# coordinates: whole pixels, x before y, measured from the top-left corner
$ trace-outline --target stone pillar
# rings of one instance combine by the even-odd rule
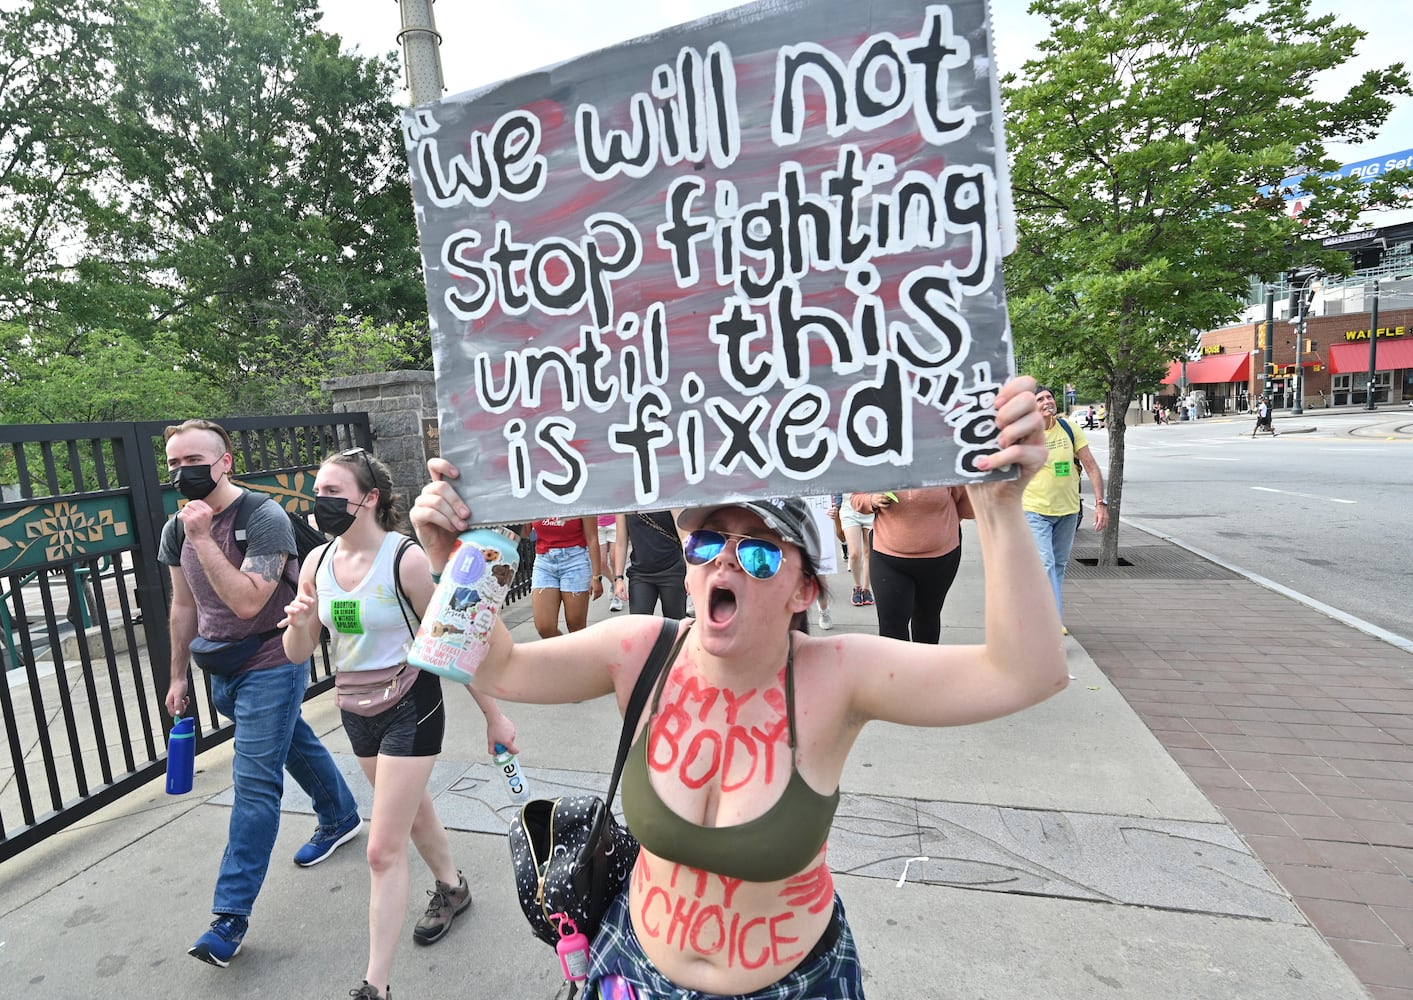
[[[390,467],[397,492],[405,508],[411,503],[427,480],[426,458],[437,453],[435,439],[437,407],[433,372],[400,370],[323,380],[320,387],[331,394],[333,412],[367,411],[373,438],[373,452]],[[429,436],[423,429],[429,427],[430,431],[430,453],[428,449]]]

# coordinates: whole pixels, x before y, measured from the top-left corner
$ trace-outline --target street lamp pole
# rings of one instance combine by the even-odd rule
[[[1303,290],[1298,296],[1298,321],[1295,351],[1295,370],[1293,379],[1294,397],[1290,410],[1292,415],[1303,415],[1302,397],[1303,393],[1303,374],[1302,370],[1304,334],[1305,330],[1305,296]]]
[[[1373,285],[1373,292],[1369,336],[1369,351],[1366,410],[1376,410],[1375,393],[1375,384],[1378,326],[1379,298],[1379,279],[1375,278]]]
[[[1263,360],[1263,392],[1269,404],[1273,391],[1272,379],[1273,355],[1275,334],[1274,308],[1275,288],[1268,283],[1266,291],[1265,316],[1265,348]]]

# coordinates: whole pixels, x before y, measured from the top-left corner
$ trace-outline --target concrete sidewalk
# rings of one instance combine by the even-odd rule
[[[1074,680],[1066,692],[1017,717],[955,730],[917,730],[878,724],[866,729],[851,755],[829,853],[861,952],[871,998],[1076,998],[1355,1000],[1370,995],[1238,834],[1081,645],[1091,627],[1106,652],[1116,644],[1105,620],[1092,605],[1075,613],[1066,645]],[[156,782],[5,864],[0,909],[0,992],[26,998],[342,997],[359,981],[365,964],[368,875],[361,838],[313,869],[299,869],[288,860],[314,827],[307,804],[292,790],[270,871],[241,954],[227,971],[203,965],[184,953],[207,923],[215,870],[229,817],[229,746],[202,755],[193,793],[169,799]],[[391,982],[398,1000],[549,999],[560,983],[555,954],[531,937],[515,902],[505,832],[512,809],[484,751],[484,731],[472,701],[448,685],[449,734],[432,790],[477,901],[442,943],[421,949],[409,939],[431,878],[415,856],[405,932]],[[574,706],[507,706],[519,729],[523,765],[535,796],[606,786],[620,720],[609,698]],[[968,526],[962,568],[945,612],[945,641],[968,642],[981,638],[982,582],[974,531]],[[305,707],[305,716],[334,750],[368,814],[370,798],[327,693]],[[849,607],[847,574],[831,577],[837,630],[874,630],[873,609]],[[527,601],[506,615],[521,640],[534,638]],[[591,614],[608,616],[606,599]]]

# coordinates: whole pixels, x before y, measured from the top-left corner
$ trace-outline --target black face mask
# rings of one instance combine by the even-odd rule
[[[211,465],[191,465],[179,467],[173,471],[172,482],[182,496],[189,500],[203,500],[213,492],[218,482],[211,477]]]
[[[336,537],[342,535],[352,526],[356,519],[356,513],[350,509],[348,499],[344,497],[320,496],[315,498],[314,507],[314,517],[319,530],[328,535]],[[364,506],[361,502],[352,506],[356,508]]]

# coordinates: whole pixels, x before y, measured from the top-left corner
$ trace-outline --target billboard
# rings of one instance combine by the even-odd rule
[[[987,4],[982,0],[921,5],[906,0],[765,0],[406,112],[403,121],[428,292],[436,373],[441,453],[463,470],[457,486],[481,523],[688,505],[718,500],[950,483],[976,478],[974,459],[994,450],[993,394],[1014,369],[999,258],[1014,239]]]
[[[1338,170],[1322,175],[1329,177],[1356,177],[1364,181],[1371,181],[1393,170],[1413,168],[1413,148],[1399,152],[1343,165]],[[1287,205],[1289,216],[1298,216],[1310,202],[1311,195],[1300,186],[1307,174],[1301,173],[1284,178],[1279,185],[1258,187],[1259,194],[1264,197],[1278,191]]]

